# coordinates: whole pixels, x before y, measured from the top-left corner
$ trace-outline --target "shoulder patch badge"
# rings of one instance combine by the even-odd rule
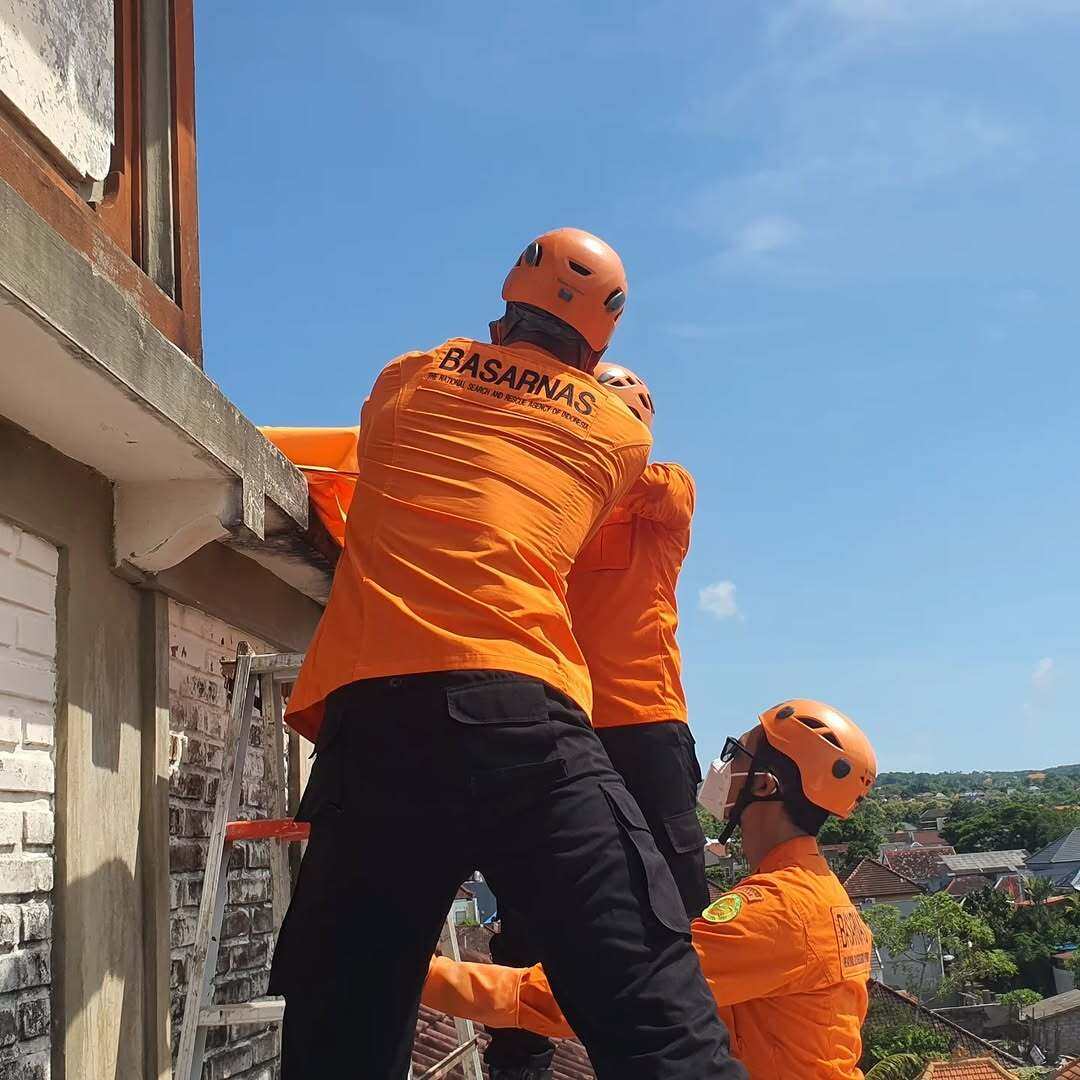
[[[729,893],[722,896],[712,903],[702,912],[702,918],[713,923],[725,923],[731,921],[737,917],[743,908],[743,898],[737,893]]]
[[[752,885],[739,886],[733,891],[744,899],[747,903],[754,903],[762,901],[765,897],[763,892],[759,887]]]

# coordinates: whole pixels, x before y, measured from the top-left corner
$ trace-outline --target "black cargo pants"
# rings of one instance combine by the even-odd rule
[[[696,795],[701,776],[693,737],[687,724],[676,721],[597,729],[597,734],[615,768],[639,806],[660,851],[672,872],[688,918],[698,917],[709,903],[704,864],[704,836],[696,814]],[[489,1066],[548,1068],[554,1054],[554,1044],[548,1038],[516,1029],[488,1029],[492,1037],[484,1057]],[[540,954],[529,930],[528,918],[497,894],[501,931],[491,939],[491,951],[494,962],[510,966],[528,966],[537,962]]]
[[[599,1080],[744,1080],[745,1071],[728,1057],[728,1038],[689,942],[688,922],[671,876],[638,809],[579,708],[537,680],[500,672],[459,672],[367,680],[342,688],[329,698],[314,769],[298,816],[311,821],[310,841],[275,953],[270,990],[286,996],[282,1058],[283,1080],[334,1077],[343,1080],[402,1080],[407,1072],[422,982],[459,882],[478,867],[496,891],[525,914],[558,1001],[590,1053]]]

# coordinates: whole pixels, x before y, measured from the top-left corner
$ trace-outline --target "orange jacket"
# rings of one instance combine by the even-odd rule
[[[499,347],[456,338],[431,351],[408,353],[391,362],[380,374],[363,409],[357,451],[357,486],[330,598],[289,701],[289,723],[311,739],[317,734],[326,697],[340,686],[365,678],[459,669],[505,669],[544,680],[590,712],[592,690],[586,665],[571,631],[566,602],[566,577],[580,549],[645,468],[651,435],[609,391],[589,377],[529,345]]]
[[[302,469],[307,480],[310,499],[319,517],[338,544],[344,545],[346,516],[356,487],[358,427],[316,428],[260,427],[260,431],[291,461]]]
[[[756,872],[714,903],[692,924],[693,942],[722,1018],[731,1034],[733,1052],[747,1068],[753,1080],[860,1080],[861,1027],[866,1014],[871,945],[871,933],[821,855],[813,837],[799,837],[773,848]],[[573,1034],[559,1010],[542,968],[516,969],[480,964],[463,964],[441,957],[433,958],[422,996],[425,1005],[496,1027],[521,1027],[556,1038]]]
[[[593,686],[593,724],[599,728],[688,719],[681,677],[681,661],[676,636],[678,622],[676,583],[689,546],[695,484],[687,471],[677,464],[650,464],[577,559],[568,579],[568,599],[574,632],[587,662]]]

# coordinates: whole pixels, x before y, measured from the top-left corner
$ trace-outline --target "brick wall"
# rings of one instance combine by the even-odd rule
[[[54,718],[55,714],[57,548],[0,520],[0,1075],[7,1080],[45,1080],[49,1075],[50,965],[53,871]]]
[[[214,803],[219,785],[228,704],[220,663],[234,658],[238,641],[247,640],[255,651],[275,651],[271,647],[197,610],[172,602],[170,608],[170,862],[172,1023],[174,1056],[182,1018]],[[216,1002],[225,1003],[243,1001],[266,994],[272,948],[272,915],[268,845],[261,842],[235,845],[227,874],[228,892],[218,966]],[[275,1080],[278,1076],[278,1027],[239,1026],[228,1029],[211,1029],[207,1039],[206,1080]],[[269,790],[264,781],[264,727],[256,716],[244,775],[242,817],[266,817],[270,804]]]

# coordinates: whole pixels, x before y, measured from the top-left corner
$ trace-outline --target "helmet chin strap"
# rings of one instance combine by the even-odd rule
[[[765,796],[755,796],[752,791],[753,781],[757,775],[761,775],[757,758],[751,760],[744,784],[727,818],[725,827],[718,839],[719,844],[727,845],[736,828],[740,826],[742,815],[750,804],[757,802],[768,802],[783,801],[783,794],[778,780],[773,776],[776,789],[772,794]]]

